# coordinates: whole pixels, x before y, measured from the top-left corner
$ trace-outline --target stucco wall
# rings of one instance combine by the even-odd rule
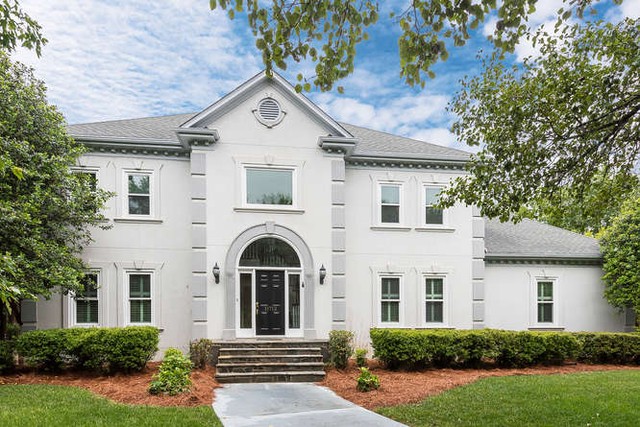
[[[422,223],[423,209],[421,196],[424,184],[445,184],[454,176],[452,172],[408,170],[385,171],[378,168],[348,167],[346,175],[346,236],[347,240],[346,291],[347,308],[346,313],[346,328],[356,332],[356,341],[362,345],[368,343],[369,328],[376,326],[385,326],[379,322],[379,276],[383,274],[400,275],[402,280],[401,315],[400,327],[424,327],[424,275],[435,275],[445,278],[445,318],[442,327],[472,328],[472,209],[458,205],[445,211],[445,226],[441,229],[434,227],[428,230]],[[403,184],[403,217],[399,227],[381,227],[377,219],[377,186],[380,181]]]
[[[536,278],[543,280],[554,280],[556,285],[557,321],[548,327],[559,328],[569,331],[624,331],[624,316],[608,304],[603,297],[603,286],[601,281],[602,269],[596,266],[498,264],[488,264],[486,270],[486,326],[490,328],[517,330],[525,330],[535,327],[545,327],[536,323]]]
[[[117,194],[107,202],[105,213],[111,228],[107,230],[96,229],[92,231],[94,242],[84,250],[82,257],[91,268],[99,272],[101,281],[100,296],[100,326],[124,326],[128,321],[124,303],[126,296],[125,271],[154,271],[153,305],[155,325],[162,329],[160,348],[177,347],[187,350],[190,336],[183,331],[190,321],[190,294],[188,288],[191,257],[191,248],[189,199],[188,160],[131,156],[89,154],[83,156],[79,162],[80,168],[98,171],[98,186]],[[155,189],[152,194],[156,209],[153,221],[125,219],[124,209],[125,203],[123,170],[138,170],[153,171]],[[38,329],[70,326],[70,297],[55,295],[50,301],[39,301],[37,308]]]

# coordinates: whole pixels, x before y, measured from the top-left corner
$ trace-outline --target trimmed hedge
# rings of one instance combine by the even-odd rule
[[[14,368],[14,345],[15,345],[13,340],[0,340],[0,374],[11,372]]]
[[[504,367],[523,367],[541,364],[560,364],[571,359],[586,363],[640,364],[640,334],[632,333],[591,333],[543,332],[488,330],[420,330],[372,329],[370,333],[375,357],[391,368],[401,368],[416,369],[429,366],[444,367],[474,367],[484,363],[491,363]]]
[[[51,371],[56,371],[66,368],[75,368],[109,373],[139,371],[151,360],[158,349],[159,331],[156,327],[140,326],[130,326],[122,328],[77,328],[41,330],[26,332],[19,336],[16,342],[16,352],[23,358],[26,365],[34,368]]]

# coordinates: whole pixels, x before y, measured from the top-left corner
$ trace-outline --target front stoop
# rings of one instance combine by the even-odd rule
[[[326,353],[326,341],[256,340],[246,340],[241,341],[222,341],[216,343],[217,351],[214,359],[216,363],[216,380],[221,383],[293,382],[315,382],[320,381],[325,377],[323,357]]]

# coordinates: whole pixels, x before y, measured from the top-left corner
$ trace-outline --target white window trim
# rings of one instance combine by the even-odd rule
[[[559,301],[559,282],[557,277],[534,276],[532,281],[531,290],[531,314],[530,319],[531,329],[559,329],[564,328],[561,326],[560,317],[561,313]],[[538,299],[537,294],[539,282],[551,282],[553,287],[553,308],[552,312],[553,320],[552,322],[538,322],[538,318],[537,314],[538,308]]]
[[[406,227],[405,216],[405,199],[404,201],[405,186],[404,182],[388,180],[375,180],[375,187],[374,212],[374,223],[371,228],[375,230],[383,230],[387,229],[392,230],[410,230],[410,227]],[[386,223],[382,222],[382,207],[381,194],[382,186],[394,186],[399,188],[399,223]]]
[[[91,269],[85,272],[88,274],[97,274],[97,290],[98,312],[98,323],[78,323],[77,319],[76,302],[75,293],[69,291],[67,307],[68,325],[70,327],[99,327],[105,325],[105,308],[103,286],[103,275],[101,269]]]
[[[117,222],[150,223],[161,223],[160,182],[160,171],[163,167],[150,169],[151,168],[123,168],[118,175],[118,179],[117,188],[120,188],[120,192],[118,195],[119,201],[117,204],[117,217],[113,220]],[[143,215],[129,214],[128,198],[129,194],[128,189],[128,175],[146,175],[150,176],[150,211],[149,215]]]
[[[446,186],[445,184],[431,183],[423,183],[420,187],[421,194],[420,197],[420,202],[418,214],[419,222],[419,226],[415,228],[418,231],[450,232],[456,231],[449,223],[449,209],[443,209],[442,214],[442,224],[426,224],[426,192],[427,188],[438,188],[443,191]]]
[[[377,316],[376,314],[378,328],[394,328],[403,327],[404,323],[404,274],[394,273],[380,273],[377,276],[376,285],[377,291],[376,296]],[[399,278],[399,322],[382,322],[382,280],[384,278]]]
[[[124,322],[125,326],[156,326],[157,308],[158,310],[158,295],[156,295],[156,271],[152,269],[126,269],[124,272],[124,276],[123,280],[124,284],[123,296],[124,308]],[[150,289],[151,311],[151,322],[130,322],[130,301],[129,276],[136,274],[150,274]]]
[[[419,277],[421,289],[421,308],[419,312],[421,316],[422,327],[427,328],[449,328],[449,301],[450,299],[448,282],[446,276],[442,274],[424,274]],[[443,285],[443,322],[426,322],[426,279],[442,279]]]
[[[299,191],[300,167],[296,165],[278,164],[242,163],[241,162],[240,173],[240,181],[241,185],[240,192],[241,197],[240,206],[234,209],[236,211],[265,212],[300,213],[304,212],[301,208],[300,192]],[[258,204],[253,204],[247,203],[247,169],[280,170],[292,172],[292,205]]]

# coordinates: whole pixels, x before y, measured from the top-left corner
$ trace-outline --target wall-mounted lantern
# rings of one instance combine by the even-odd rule
[[[217,284],[218,284],[220,280],[220,269],[217,263],[218,262],[216,262],[212,270],[216,285]]]
[[[324,284],[324,281],[326,277],[326,269],[323,264],[322,265],[319,271],[319,281],[321,285]]]

